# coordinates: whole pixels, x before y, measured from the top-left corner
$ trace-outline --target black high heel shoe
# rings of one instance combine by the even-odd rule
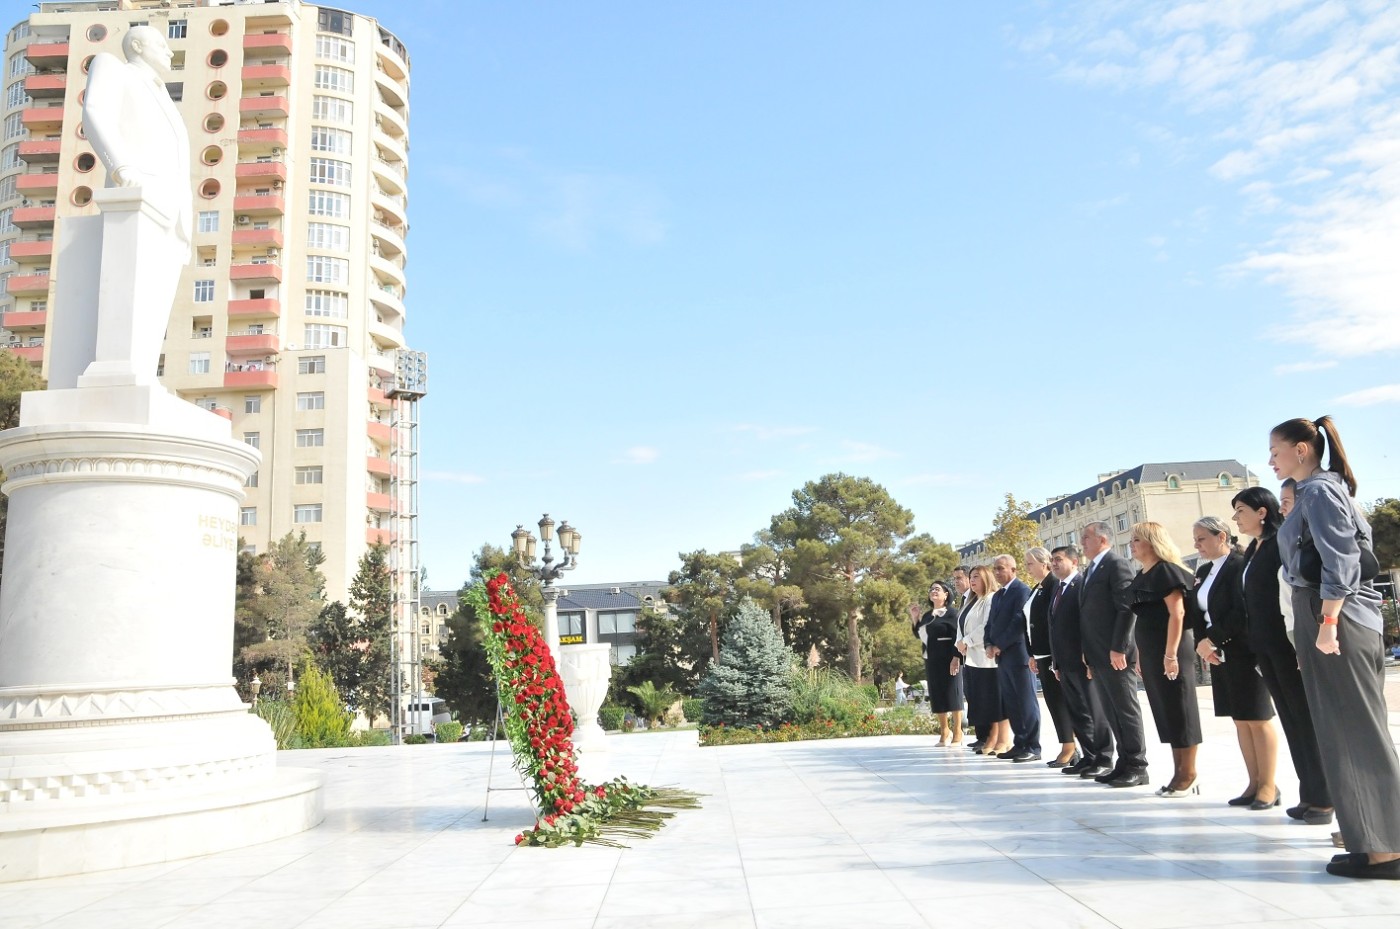
[[[1249,794],[1240,796],[1227,801],[1228,805],[1234,807],[1251,807],[1256,801],[1256,793]]]
[[[1281,793],[1276,792],[1274,800],[1270,802],[1261,801],[1257,799],[1249,805],[1249,809],[1255,811],[1261,811],[1281,806]]]

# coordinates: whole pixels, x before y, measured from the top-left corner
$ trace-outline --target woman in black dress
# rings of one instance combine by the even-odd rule
[[[1299,781],[1299,805],[1286,810],[1290,817],[1310,825],[1327,825],[1333,822],[1333,809],[1295,649],[1289,639],[1279,599],[1279,569],[1281,564],[1276,533],[1282,521],[1280,501],[1264,487],[1251,487],[1233,497],[1234,520],[1242,534],[1253,539],[1244,556],[1242,595],[1249,647],[1255,656],[1259,673],[1275,704]]]
[[[1243,599],[1242,572],[1246,562],[1224,520],[1209,515],[1196,521],[1192,529],[1194,546],[1200,557],[1196,588],[1190,593],[1194,603],[1196,652],[1210,666],[1214,716],[1232,718],[1236,724],[1237,738],[1249,777],[1248,787],[1228,804],[1262,811],[1281,804],[1275,779],[1277,759],[1277,739],[1272,723],[1273,707],[1248,642]]]
[[[1182,564],[1178,550],[1163,527],[1155,522],[1136,523],[1131,530],[1131,554],[1143,566],[1129,589],[1130,606],[1136,615],[1135,638],[1139,653],[1140,671],[1160,741],[1172,745],[1174,772],[1172,780],[1157,791],[1158,796],[1177,797],[1199,793],[1196,766],[1197,748],[1203,739],[1191,662],[1194,652],[1194,638],[1186,617],[1189,607],[1187,594],[1195,587],[1195,577]]]
[[[953,597],[951,587],[942,581],[936,581],[929,587],[928,598],[931,608],[919,617],[914,627],[923,644],[927,691],[930,710],[939,720],[941,733],[938,746],[962,744],[962,721],[964,702],[963,677],[951,673],[952,660],[959,655],[954,644],[957,637],[957,613],[950,607]]]

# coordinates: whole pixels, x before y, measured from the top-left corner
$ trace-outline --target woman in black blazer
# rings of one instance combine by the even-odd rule
[[[1275,782],[1277,759],[1277,739],[1270,721],[1274,714],[1269,695],[1258,672],[1254,654],[1249,647],[1241,578],[1245,562],[1225,521],[1213,516],[1200,518],[1193,526],[1193,540],[1200,559],[1193,599],[1195,603],[1197,653],[1210,667],[1215,716],[1233,718],[1250,783],[1240,796],[1228,801],[1231,806],[1247,806],[1253,810],[1263,810],[1280,805],[1280,795]]]
[[[1333,823],[1332,803],[1295,649],[1290,641],[1279,599],[1279,571],[1281,562],[1276,533],[1283,519],[1279,500],[1264,487],[1252,487],[1233,497],[1234,520],[1242,534],[1252,538],[1242,572],[1242,592],[1249,647],[1256,657],[1259,673],[1276,706],[1299,781],[1299,804],[1286,810],[1291,818],[1308,824],[1325,825]]]

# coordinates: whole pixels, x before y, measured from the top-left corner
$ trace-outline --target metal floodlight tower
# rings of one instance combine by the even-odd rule
[[[423,692],[422,668],[423,648],[418,617],[421,600],[418,519],[419,453],[420,443],[418,403],[427,394],[427,355],[423,352],[401,349],[396,352],[394,381],[386,387],[385,394],[393,403],[390,459],[391,505],[389,558],[393,607],[391,642],[392,687],[393,691],[391,714],[392,738],[396,745],[403,737],[405,695],[416,708]]]

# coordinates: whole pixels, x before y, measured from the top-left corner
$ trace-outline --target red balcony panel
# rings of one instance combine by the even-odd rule
[[[288,135],[285,129],[275,128],[261,128],[257,129],[240,129],[236,138],[241,149],[255,148],[286,147]]]
[[[231,354],[272,354],[280,351],[279,338],[276,333],[262,333],[258,334],[230,335],[226,337],[226,351]]]
[[[260,215],[283,214],[285,210],[285,199],[280,193],[271,195],[256,195],[234,196],[234,210],[236,214],[253,214]]]
[[[8,349],[18,356],[33,364],[38,364],[42,362],[44,349],[42,345],[35,346],[20,346],[12,347]]]
[[[56,208],[52,206],[43,207],[23,207],[15,208],[12,214],[12,222],[21,228],[32,228],[46,225],[50,226],[55,222]]]
[[[0,314],[0,327],[11,330],[42,328],[46,326],[47,315],[46,311],[23,311]]]
[[[380,544],[388,545],[394,538],[393,533],[389,530],[369,528],[366,533],[366,542],[371,545]]]
[[[381,406],[388,405],[388,400],[386,395],[382,389],[371,387],[368,390],[368,398],[370,402]]]
[[[41,241],[15,241],[11,243],[10,254],[12,259],[52,257],[54,244],[53,240],[43,240]]]
[[[53,74],[32,74],[26,77],[24,84],[25,93],[32,98],[42,98],[62,96],[66,91],[67,75],[63,73]]]
[[[387,512],[391,511],[392,507],[392,502],[389,494],[369,492],[367,495],[367,507],[372,510]]]
[[[268,162],[248,162],[237,164],[235,170],[235,176],[240,179],[251,178],[264,178],[285,181],[287,176],[287,171],[285,163],[278,161]]]
[[[18,153],[21,158],[29,164],[49,163],[56,162],[60,153],[62,141],[58,139],[46,139],[44,140],[28,140],[20,142]]]
[[[245,34],[243,41],[243,48],[247,51],[254,51],[264,54],[273,53],[290,54],[292,50],[292,41],[290,35],[282,33],[274,34]]]
[[[268,228],[269,229],[239,229],[234,231],[232,235],[232,245],[237,246],[270,246],[279,248],[283,246],[283,236],[281,230]]]
[[[66,61],[69,55],[70,47],[67,41],[59,42],[32,43],[25,48],[25,56],[32,63],[41,68],[58,66]]]
[[[389,460],[386,458],[371,456],[367,458],[367,471],[372,474],[385,477],[391,476],[391,468]]]
[[[281,281],[282,275],[280,265],[270,263],[264,264],[251,264],[244,264],[232,265],[229,270],[230,279],[238,281]]]
[[[52,193],[57,191],[58,173],[31,173],[19,175],[16,179],[16,190],[22,194],[32,196],[44,193]]]
[[[64,108],[60,106],[52,107],[29,107],[22,111],[21,120],[24,125],[32,131],[41,130],[51,130],[61,127],[63,120]]]
[[[7,280],[7,291],[14,296],[25,295],[33,296],[47,293],[49,287],[50,279],[47,274],[21,275],[15,273]]]
[[[369,437],[379,445],[386,446],[390,444],[392,436],[392,428],[390,425],[378,422],[369,422],[367,425],[367,433]]]
[[[260,388],[275,389],[278,384],[277,371],[270,369],[260,369],[258,370],[226,371],[224,375],[224,388]]]
[[[233,317],[253,317],[280,316],[280,300],[273,298],[252,299],[232,300],[228,302],[228,316]]]
[[[242,69],[241,78],[244,85],[263,86],[284,86],[290,84],[291,70],[286,65],[245,65]]]
[[[240,114],[247,117],[260,116],[279,117],[284,118],[289,114],[287,98],[281,95],[267,96],[258,96],[241,98],[239,104]]]

